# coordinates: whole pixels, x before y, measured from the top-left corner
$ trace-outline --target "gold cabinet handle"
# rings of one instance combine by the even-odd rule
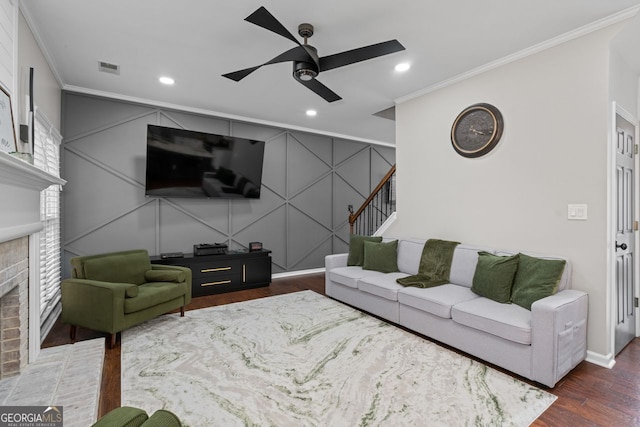
[[[224,281],[219,281],[206,283],[202,283],[200,286],[204,287],[208,286],[212,286],[219,285],[227,284],[231,283],[231,280],[222,280]]]
[[[231,267],[220,267],[218,268],[203,269],[202,268],[201,273],[205,273],[222,271],[226,271],[231,270]]]

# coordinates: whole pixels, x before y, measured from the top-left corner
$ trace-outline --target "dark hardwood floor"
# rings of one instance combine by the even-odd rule
[[[545,389],[559,397],[546,412],[534,422],[533,426],[640,426],[640,340],[635,338],[616,359],[616,364],[613,369],[606,369],[584,361],[564,378],[552,389]],[[324,273],[318,273],[287,278],[275,279],[269,287],[195,298],[187,308],[189,310],[243,301],[303,290],[312,290],[324,295]],[[106,348],[99,413],[100,417],[120,405],[120,355],[121,355],[119,335],[114,349]],[[43,343],[43,348],[70,343],[69,328],[58,321]],[[107,335],[79,328],[75,340],[87,340]],[[529,383],[539,385],[519,378]]]

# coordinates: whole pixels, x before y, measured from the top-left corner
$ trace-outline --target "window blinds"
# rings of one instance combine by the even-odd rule
[[[60,286],[61,276],[61,223],[60,219],[61,209],[61,185],[52,185],[41,192],[41,207],[40,218],[44,226],[40,234],[39,262],[40,290],[40,324],[44,324],[48,316],[60,300],[61,294]],[[35,136],[34,141],[34,165],[56,177],[60,177],[60,145],[62,137],[59,133],[43,114],[36,110],[34,121]]]

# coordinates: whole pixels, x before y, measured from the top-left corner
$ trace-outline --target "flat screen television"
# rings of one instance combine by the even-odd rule
[[[153,125],[147,125],[147,149],[145,195],[157,197],[215,198],[234,199],[246,198],[255,199],[260,197],[265,141],[260,141]]]

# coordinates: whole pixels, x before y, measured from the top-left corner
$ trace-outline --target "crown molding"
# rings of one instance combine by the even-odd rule
[[[517,52],[442,81],[423,89],[396,99],[396,104],[400,104],[410,100],[433,92],[458,83],[478,75],[543,51],[618,23],[634,17],[640,10],[640,4],[626,9],[568,32],[556,37]]]
[[[44,40],[40,35],[36,26],[35,25],[27,2],[20,1],[19,8],[33,36],[45,59],[55,79],[60,87],[64,86],[63,80],[57,68],[53,57],[50,53]]]

